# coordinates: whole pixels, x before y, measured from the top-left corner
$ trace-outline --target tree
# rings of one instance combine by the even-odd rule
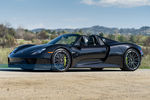
[[[8,32],[11,36],[15,37],[16,32],[15,31],[13,28],[9,28],[8,31]]]
[[[44,30],[39,33],[38,34],[38,39],[49,39],[49,34]]]
[[[75,33],[78,34],[83,35],[83,33],[82,29],[77,30],[76,28]]]
[[[48,32],[50,35],[52,31],[49,29],[47,29],[46,32]]]
[[[20,28],[17,28],[15,36],[16,39],[23,39],[24,33],[25,35],[25,30],[23,28],[19,27]]]
[[[144,43],[145,46],[150,46],[150,36],[149,36]]]
[[[34,34],[29,32],[25,32],[24,36],[23,34],[23,39],[26,40],[31,40],[36,39],[36,34]]]
[[[121,36],[118,36],[118,41],[123,42],[127,41],[126,40],[126,39],[123,35],[119,35]]]
[[[104,37],[104,33],[101,32],[100,31],[99,36]]]
[[[15,39],[14,37],[8,34],[5,36],[5,40],[3,48],[4,47],[10,47],[15,45],[16,44]]]
[[[136,38],[135,35],[131,35],[129,39],[130,42],[135,43],[136,42]]]
[[[56,34],[56,31],[55,30],[50,33],[52,34]]]
[[[81,29],[77,32],[79,32],[79,34],[83,34],[83,30]]]
[[[52,34],[50,38],[51,40],[57,37],[59,35],[53,34]]]
[[[108,37],[110,39],[115,40],[115,35],[111,34],[109,34]]]
[[[63,30],[61,33],[63,34],[68,33],[67,31]]]
[[[0,46],[5,47],[10,47],[15,45],[15,37],[14,39],[15,34],[16,34],[14,29],[2,24],[0,24]]]

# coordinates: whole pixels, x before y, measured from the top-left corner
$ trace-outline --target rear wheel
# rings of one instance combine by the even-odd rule
[[[62,72],[66,71],[70,68],[71,64],[71,57],[68,51],[64,49],[60,48],[62,49],[57,49],[54,53],[52,57],[52,59],[53,69],[52,67],[53,70]]]
[[[124,58],[124,67],[122,68],[121,69],[125,71],[134,71],[139,68],[141,61],[141,57],[137,50],[133,49],[130,49],[126,51]]]

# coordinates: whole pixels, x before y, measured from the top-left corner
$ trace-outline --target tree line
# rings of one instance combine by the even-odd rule
[[[40,44],[41,43],[46,43],[52,39],[53,39],[62,34],[64,34],[68,33],[67,31],[63,31],[57,32],[54,30],[43,30],[39,32],[34,33],[34,32],[31,31],[20,27],[16,29],[10,27],[10,26],[2,24],[0,24],[0,47],[12,47],[16,45],[17,45],[17,41],[18,39],[22,39],[26,41],[31,41],[31,42],[36,44],[38,40]],[[150,46],[150,36],[139,35],[135,35],[129,34],[124,35],[117,33],[112,34],[102,33],[100,32],[98,35],[114,40],[116,40],[122,42],[129,42],[138,44],[144,46]],[[81,34],[85,34],[85,33],[82,32],[82,30],[79,30],[72,33]],[[86,34],[87,35],[91,35],[90,33],[86,33]]]

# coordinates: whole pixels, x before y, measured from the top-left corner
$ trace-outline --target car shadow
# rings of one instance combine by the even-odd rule
[[[94,71],[89,68],[83,68],[85,69],[81,68],[72,68],[70,69],[66,72],[64,73],[75,72],[122,72],[118,67],[118,69],[116,68],[112,69],[114,68],[110,69],[107,69],[107,68],[101,71]],[[34,73],[38,72],[42,73],[40,72],[46,72],[57,73],[61,73],[61,72],[46,70],[36,70],[28,71],[22,70],[19,68],[0,68],[0,71],[15,72],[34,72]]]

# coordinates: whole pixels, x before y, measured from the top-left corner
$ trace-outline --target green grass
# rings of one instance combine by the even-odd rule
[[[8,68],[8,64],[2,64],[1,63],[0,68]]]

